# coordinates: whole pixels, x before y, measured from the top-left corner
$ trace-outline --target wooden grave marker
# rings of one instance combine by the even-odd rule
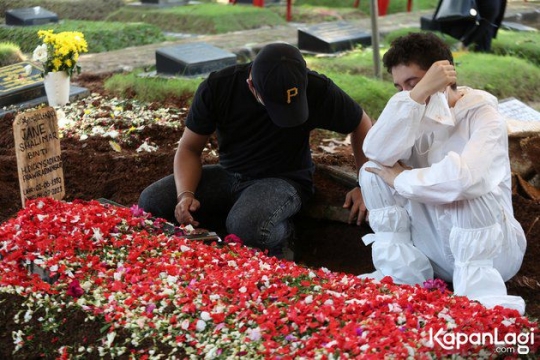
[[[22,206],[25,207],[25,201],[32,198],[43,197],[51,197],[60,201],[65,196],[65,188],[60,143],[56,112],[53,107],[47,107],[39,110],[24,112],[17,116],[13,124],[13,128]]]

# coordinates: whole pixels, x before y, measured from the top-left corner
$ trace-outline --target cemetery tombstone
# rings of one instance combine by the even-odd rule
[[[17,103],[37,98],[44,95],[44,91],[43,80],[41,76],[41,69],[37,67],[32,63],[27,61],[22,62],[2,67],[0,67],[0,107],[8,106]]]
[[[540,112],[529,106],[514,97],[510,98],[504,99],[499,102],[499,111],[507,120],[509,135],[514,135],[517,133],[540,133]]]
[[[433,15],[429,16],[421,16],[420,21],[420,26],[421,30],[432,31],[441,31],[441,28],[440,23],[433,19]]]
[[[188,76],[199,75],[209,73],[231,65],[235,65],[237,61],[236,55],[206,43],[200,42],[196,42],[160,48],[156,50],[156,73],[161,74]]]
[[[39,197],[50,197],[60,200],[65,196],[65,190],[59,133],[55,108],[47,107],[38,110],[25,112],[16,116],[13,126],[14,138],[22,206],[24,207],[26,200]]]
[[[6,25],[27,26],[48,24],[49,23],[58,23],[58,16],[54,13],[43,8],[39,6],[35,6],[37,7],[27,8],[13,9],[5,11],[5,21]]]
[[[323,23],[298,29],[298,45],[299,49],[318,53],[335,53],[352,49],[358,44],[365,46],[371,46],[371,34],[363,30],[357,26],[348,22],[343,21]]]
[[[535,32],[539,31],[535,28],[517,22],[503,21],[501,24],[501,28],[507,30],[516,31],[531,32]]]

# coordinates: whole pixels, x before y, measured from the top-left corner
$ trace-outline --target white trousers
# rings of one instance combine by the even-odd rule
[[[373,243],[372,254],[376,273],[363,276],[380,278],[390,275],[396,283],[419,284],[435,276],[444,280],[453,282],[454,293],[479,301],[488,307],[499,305],[516,309],[523,315],[526,305],[521,297],[507,295],[505,282],[515,275],[521,267],[526,245],[522,229],[513,225],[511,214],[506,214],[503,208],[491,193],[479,198],[440,205],[429,205],[408,200],[399,195],[378,176],[364,170],[365,167],[378,167],[375,163],[368,161],[360,171],[360,183],[365,204],[369,212],[369,223],[374,233],[364,236],[365,244]]]

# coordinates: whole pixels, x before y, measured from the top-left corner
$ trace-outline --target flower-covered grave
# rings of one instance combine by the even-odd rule
[[[354,275],[304,267],[289,261],[268,257],[262,252],[244,246],[231,236],[223,243],[208,243],[187,239],[188,228],[169,228],[161,219],[155,219],[135,206],[129,208],[96,201],[63,201],[41,198],[28,201],[26,208],[0,226],[0,293],[24,297],[25,309],[15,315],[11,332],[14,343],[14,355],[35,344],[38,334],[48,333],[57,345],[57,352],[48,356],[60,358],[117,357],[156,358],[233,358],[320,359],[343,358],[484,358],[528,356],[533,358],[538,351],[538,323],[511,310],[499,307],[489,309],[464,297],[454,295],[435,280],[420,286],[395,285],[388,277],[379,282],[360,279]],[[96,322],[102,325],[101,334],[95,342],[66,343],[60,330],[74,310],[84,313],[84,323]],[[28,269],[41,269],[45,276]]]

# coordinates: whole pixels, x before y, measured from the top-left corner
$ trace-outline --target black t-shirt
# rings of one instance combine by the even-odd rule
[[[193,100],[185,125],[193,132],[203,135],[209,135],[216,131],[218,141],[220,164],[229,171],[254,179],[270,177],[282,178],[295,181],[306,195],[313,192],[312,177],[314,169],[309,143],[310,131],[316,128],[326,129],[345,134],[353,131],[359,124],[362,114],[362,108],[328,78],[313,71],[308,71],[308,80],[307,93],[309,108],[309,118],[305,123],[298,127],[284,128],[276,126],[269,117],[264,106],[257,102],[246,83],[251,63],[229,67],[211,74],[200,85]]]

